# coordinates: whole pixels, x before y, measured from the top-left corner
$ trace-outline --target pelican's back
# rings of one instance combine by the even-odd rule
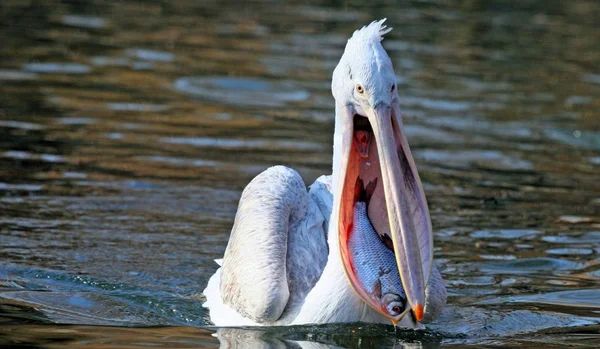
[[[304,183],[297,172],[284,166],[275,166],[266,170],[254,178],[243,191],[228,245],[226,249],[221,268],[211,279],[204,293],[207,298],[205,305],[210,308],[211,318],[216,325],[241,325],[286,324],[291,322],[307,294],[318,280],[327,261],[328,251],[326,240],[327,220],[319,207],[326,207],[329,203],[322,203],[332,195],[327,190],[327,186],[319,184],[308,194]]]

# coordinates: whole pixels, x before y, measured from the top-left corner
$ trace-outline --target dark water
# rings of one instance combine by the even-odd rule
[[[436,255],[449,288],[449,305],[442,317],[426,331],[395,331],[389,326],[341,325],[292,328],[218,330],[224,347],[386,347],[427,348],[499,347],[596,348],[600,342],[600,97],[600,4],[595,1],[392,1],[299,1],[295,4],[267,1],[29,1],[3,0],[0,11],[0,345],[30,347],[219,347],[209,324],[201,293],[225,248],[240,192],[251,178],[270,165],[283,164],[296,168],[308,183],[330,170],[334,111],[329,89],[331,73],[352,30],[384,16],[395,30],[383,41],[396,67],[407,132],[429,201],[436,241]]]

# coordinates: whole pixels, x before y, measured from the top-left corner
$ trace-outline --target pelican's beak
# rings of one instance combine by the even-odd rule
[[[337,181],[337,195],[341,195],[333,212],[338,215],[339,223],[340,250],[345,271],[352,287],[364,301],[380,313],[396,324],[402,317],[391,317],[377,300],[372,291],[364,288],[356,276],[351,252],[348,248],[348,240],[353,232],[354,204],[361,198],[357,193],[357,185],[363,181],[361,177],[370,175],[363,172],[366,163],[370,166],[374,163],[379,165],[377,185],[384,187],[380,189],[379,204],[369,203],[369,219],[381,237],[388,234],[395,255],[399,273],[410,309],[417,321],[422,321],[425,302],[425,288],[431,271],[433,252],[431,223],[427,205],[421,182],[403,130],[399,107],[380,104],[363,111],[371,127],[366,131],[355,121],[359,117],[351,107],[338,106],[338,112],[343,115],[342,135],[341,174]],[[375,138],[365,138],[366,143],[354,140],[365,135]],[[368,149],[371,143],[376,143],[376,149]],[[360,122],[365,123],[363,117]]]

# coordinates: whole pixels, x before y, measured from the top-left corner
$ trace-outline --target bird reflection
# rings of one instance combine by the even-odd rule
[[[214,335],[220,340],[220,349],[227,349],[234,348],[238,349],[251,348],[278,349],[290,348],[315,349],[356,348],[362,347],[377,348],[404,348],[409,349],[438,348],[441,344],[428,340],[426,344],[419,340],[411,339],[407,341],[397,338],[393,335],[360,335],[356,333],[339,333],[339,331],[292,331],[251,328],[219,328]]]

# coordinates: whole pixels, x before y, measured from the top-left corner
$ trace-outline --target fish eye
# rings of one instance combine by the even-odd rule
[[[390,302],[387,306],[387,310],[389,315],[394,317],[402,314],[404,310],[404,303],[400,301],[392,301],[394,302]]]
[[[393,92],[395,89],[395,84],[392,84],[391,88],[391,92]]]
[[[364,87],[360,84],[356,84],[356,90],[359,94],[363,94],[364,92]]]

